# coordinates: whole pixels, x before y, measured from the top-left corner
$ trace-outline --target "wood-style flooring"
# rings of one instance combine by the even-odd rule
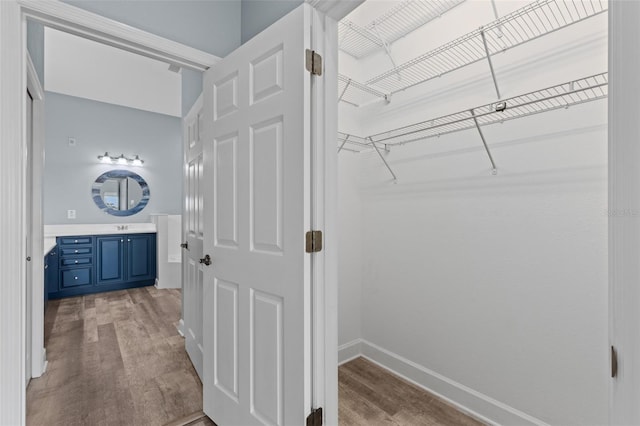
[[[184,339],[178,334],[176,326],[180,318],[181,294],[179,290],[160,290],[152,286],[49,301],[45,319],[45,346],[47,350],[48,368],[41,378],[32,379],[27,390],[27,426],[81,425],[163,425],[202,410],[202,385],[184,349]]]
[[[375,426],[373,425],[434,426],[438,425],[447,426],[474,426],[483,424],[459,411],[437,397],[391,373],[366,359],[361,357],[339,366],[339,422],[341,426],[362,425]]]
[[[27,390],[27,426],[116,425],[163,425],[216,426],[207,416],[200,418],[198,414],[202,409],[202,385],[184,349],[184,340],[177,332],[176,325],[180,318],[181,294],[179,290],[159,290],[154,286],[50,301],[45,317],[45,343],[49,365],[46,372],[41,378],[32,379]],[[341,426],[362,425],[388,425],[419,426],[452,425],[475,426],[481,424],[429,393],[363,358],[358,358],[339,367],[339,421]]]

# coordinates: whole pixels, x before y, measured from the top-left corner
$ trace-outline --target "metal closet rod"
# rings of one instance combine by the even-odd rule
[[[392,146],[402,145],[458,131],[466,130],[498,122],[506,121],[544,112],[567,107],[607,97],[608,73],[604,72],[580,79],[574,80],[493,103],[419,122],[364,137],[340,133],[338,138],[341,143],[348,135],[349,142],[362,148],[373,149],[372,142],[387,149]],[[403,141],[407,136],[414,138]],[[398,142],[388,142],[394,140],[401,140]]]
[[[491,56],[600,14],[607,11],[607,0],[538,0],[519,9],[482,27],[445,44],[366,81],[366,85],[371,85],[393,94],[487,58]],[[396,77],[399,72],[403,78],[399,83]]]
[[[473,108],[473,112],[482,111],[471,115],[468,109],[463,111],[408,125],[368,136],[371,141],[378,143],[384,143],[390,146],[407,143],[438,135],[428,135],[414,140],[394,143],[388,142],[396,139],[466,122],[468,126],[451,130],[454,131],[463,130],[474,127],[473,119],[479,120],[485,117],[503,115],[503,118],[496,121],[505,121],[551,110],[566,107],[577,104],[606,97],[606,93],[598,94],[594,90],[603,88],[608,85],[606,72],[553,86],[489,104]],[[573,100],[570,96],[585,93],[590,91],[594,94],[584,99]],[[543,109],[531,111],[525,107],[544,103],[548,103]],[[551,101],[566,97],[571,98],[570,102],[550,104]],[[505,104],[505,110],[495,110],[497,104]],[[524,110],[524,112],[509,116],[513,110]],[[559,90],[565,86],[571,90]],[[480,124],[489,124],[480,122]]]

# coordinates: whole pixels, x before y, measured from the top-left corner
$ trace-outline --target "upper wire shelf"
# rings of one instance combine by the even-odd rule
[[[344,19],[339,22],[339,46],[341,50],[359,59],[385,47],[385,43],[390,44],[445,13],[466,0],[443,0],[439,1],[427,0],[405,0],[378,18],[363,27],[351,21]]]
[[[605,72],[547,88],[486,105],[383,132],[364,138],[365,142],[374,142],[388,147],[410,143],[446,134],[510,120],[553,110],[560,109],[604,98],[608,96],[608,73]]]
[[[539,0],[530,4],[435,49],[368,80],[365,84],[375,86],[382,91],[392,94],[487,58],[491,56],[602,13],[607,10],[607,0]]]
[[[357,107],[367,104],[380,99],[388,100],[388,96],[384,93],[356,81],[342,74],[338,74],[338,101],[342,101]]]

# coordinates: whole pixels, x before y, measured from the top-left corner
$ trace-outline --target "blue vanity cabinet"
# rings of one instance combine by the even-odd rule
[[[105,235],[74,237],[58,237],[54,256],[48,259],[49,278],[47,282],[48,298],[52,299],[153,285],[156,278],[156,233],[132,234]],[[55,264],[56,271],[52,274],[52,264]]]
[[[71,295],[82,294],[84,289],[89,289],[94,285],[93,274],[94,238],[90,236],[81,236],[77,237],[61,237],[57,239],[58,265],[59,269],[58,278],[58,292],[62,295]]]
[[[116,235],[114,236],[102,236],[96,237],[97,255],[96,281],[97,285],[114,284],[122,283],[126,281],[125,274],[125,235]]]
[[[134,234],[127,236],[127,273],[129,280],[135,281],[144,280],[153,280],[155,283],[156,273],[156,234]]]

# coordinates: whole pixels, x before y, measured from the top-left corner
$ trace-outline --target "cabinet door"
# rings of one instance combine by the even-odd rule
[[[127,236],[128,263],[128,281],[134,281],[150,280],[156,278],[156,249],[155,234],[136,234]]]
[[[111,284],[125,282],[125,257],[124,253],[125,243],[125,236],[107,236],[96,238],[97,243],[96,280],[98,285]]]

